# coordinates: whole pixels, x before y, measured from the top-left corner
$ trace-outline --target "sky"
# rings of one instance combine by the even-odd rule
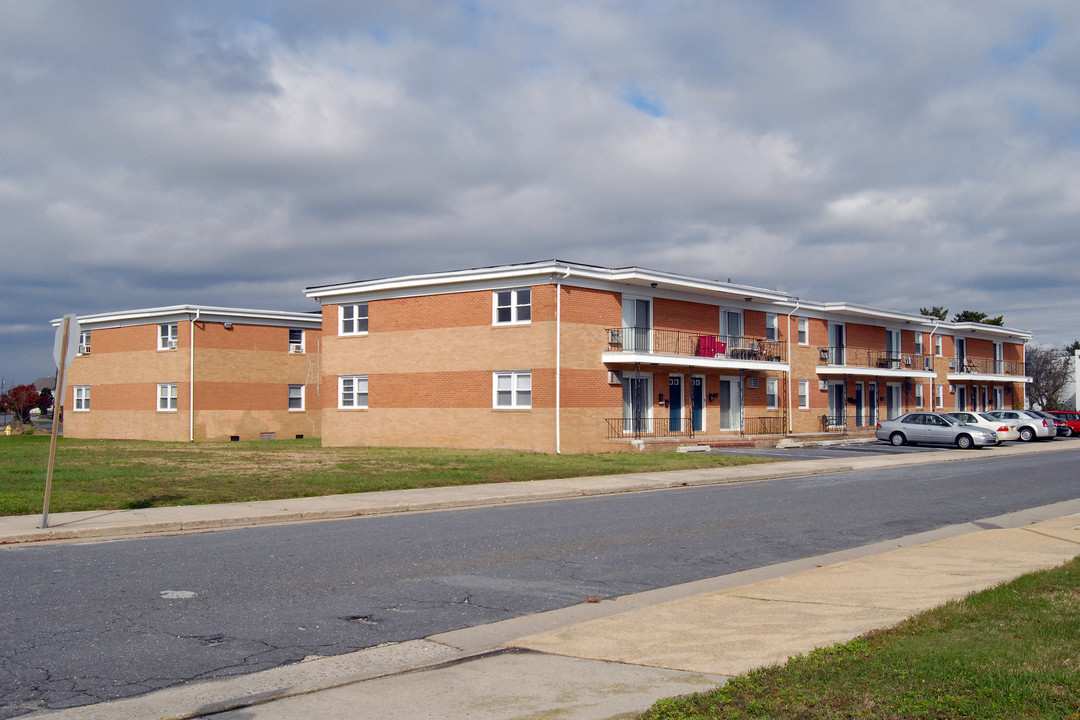
[[[1032,333],[1035,343],[1063,345],[1080,337],[1080,244],[1080,4],[1073,0],[640,0],[293,1],[0,0],[0,268],[0,378],[10,386],[53,374],[53,317],[182,304],[302,311],[317,310],[305,287],[380,277],[551,259],[613,267],[634,266],[772,288],[814,301],[842,301],[916,313],[924,306],[981,311]]]

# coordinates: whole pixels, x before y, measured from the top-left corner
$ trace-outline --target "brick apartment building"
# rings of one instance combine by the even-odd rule
[[[322,415],[318,394],[318,348],[322,318],[317,314],[250,310],[187,305],[78,316],[81,331],[78,353],[65,375],[64,430],[65,437],[178,441],[319,437]]]
[[[970,323],[953,324],[928,317],[844,303],[811,302],[777,291],[638,268],[605,268],[557,260],[310,287],[305,293],[322,304],[324,332],[320,357],[323,443],[329,446],[374,445],[512,448],[550,452],[594,452],[717,441],[741,435],[766,436],[870,432],[878,420],[918,408],[949,410],[1024,406],[1024,347],[1031,334],[1021,330]]]

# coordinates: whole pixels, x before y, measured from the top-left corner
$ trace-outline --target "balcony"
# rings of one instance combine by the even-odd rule
[[[818,347],[818,366],[817,371],[819,375],[840,374],[905,377],[934,377],[932,356],[927,354],[907,353],[880,349],[849,347]]]
[[[961,375],[965,378],[978,379],[973,376],[984,376],[990,378],[1021,380],[1025,378],[1026,363],[1018,362],[1007,362],[990,358],[976,358],[970,357],[958,357],[949,359],[949,379],[962,379]]]
[[[787,348],[785,343],[746,336],[708,335],[681,331],[631,327],[607,329],[608,344],[603,360],[610,363],[645,361],[655,364],[692,365],[702,367],[787,370]]]

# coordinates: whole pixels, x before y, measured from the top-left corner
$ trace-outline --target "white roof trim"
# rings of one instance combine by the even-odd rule
[[[319,314],[192,305],[177,305],[164,307],[139,309],[84,315],[78,315],[77,319],[81,326],[117,324],[149,324],[177,319],[188,319],[198,314],[200,320],[211,322],[231,322],[241,324],[250,324],[297,325],[315,329],[321,328],[322,320]],[[57,327],[62,322],[62,318],[57,318],[50,321],[52,326]]]

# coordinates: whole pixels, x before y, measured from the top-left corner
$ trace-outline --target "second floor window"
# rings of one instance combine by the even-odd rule
[[[178,323],[163,323],[158,325],[158,349],[163,350],[176,349],[178,346]]]
[[[494,291],[494,324],[522,324],[531,322],[531,291],[530,288]]]
[[[798,343],[801,345],[807,345],[809,341],[808,318],[798,318]]]
[[[778,315],[773,313],[766,313],[766,340],[772,342],[779,340],[778,333]]]
[[[289,351],[293,353],[304,353],[304,330],[302,329],[293,328],[289,330]]]
[[[354,304],[340,305],[340,318],[339,335],[351,335],[366,334],[368,331],[368,303],[358,303]]]
[[[82,355],[89,354],[91,349],[90,340],[90,331],[86,330],[80,332],[78,348],[78,354]]]

